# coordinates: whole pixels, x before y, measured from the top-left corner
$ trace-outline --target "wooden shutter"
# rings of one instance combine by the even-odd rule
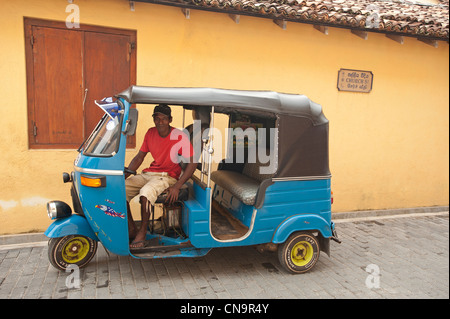
[[[78,29],[67,29],[64,23],[58,22],[24,18],[27,68],[27,79],[29,126],[28,134],[30,148],[77,148],[90,133],[103,114],[94,103],[94,100],[113,95],[125,89],[136,82],[136,53],[135,46],[136,36],[135,31],[89,26],[83,26]],[[134,147],[134,137],[128,145]]]
[[[131,82],[130,73],[130,61],[131,49],[129,36],[123,35],[94,32],[86,32],[84,39],[84,57],[85,61],[84,66],[84,73],[86,76],[86,82],[87,96],[85,106],[85,135],[89,135],[98,122],[103,113],[95,104],[93,100],[103,98],[122,91],[129,87]]]
[[[32,112],[33,118],[30,143],[37,144],[43,147],[75,147],[83,141],[83,122],[79,120],[82,118],[83,112],[81,105],[83,96],[82,85],[81,33],[58,29],[42,27],[32,27],[33,42],[32,46],[34,63],[33,64],[34,86]]]

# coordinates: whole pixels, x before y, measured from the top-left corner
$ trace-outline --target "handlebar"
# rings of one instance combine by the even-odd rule
[[[124,169],[124,173],[128,173],[134,175],[138,174],[137,173],[135,170],[131,170],[126,167]]]

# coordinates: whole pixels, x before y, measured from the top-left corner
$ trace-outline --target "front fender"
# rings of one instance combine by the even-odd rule
[[[276,230],[273,237],[272,242],[276,244],[284,243],[291,234],[297,231],[314,230],[318,230],[324,238],[328,238],[332,236],[331,224],[326,221],[325,219],[318,215],[309,214],[303,215],[296,215],[292,216],[281,223]]]
[[[83,235],[88,237],[94,240],[99,241],[98,237],[96,235],[88,223],[85,217],[76,214],[65,218],[55,220],[48,228],[44,234],[50,238],[54,238],[63,237],[69,235]]]

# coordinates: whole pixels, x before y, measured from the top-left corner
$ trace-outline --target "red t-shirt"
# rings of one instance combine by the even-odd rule
[[[180,130],[171,127],[171,131],[169,135],[163,138],[159,134],[155,126],[147,131],[142,145],[140,151],[145,152],[150,152],[154,160],[149,167],[143,170],[145,172],[167,172],[169,176],[178,179],[181,172],[181,168],[178,162],[179,162],[178,155],[181,155],[186,158],[193,156],[193,148],[187,136]]]

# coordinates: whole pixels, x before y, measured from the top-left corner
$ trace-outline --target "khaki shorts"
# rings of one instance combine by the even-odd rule
[[[144,172],[138,175],[132,176],[125,180],[126,188],[126,193],[127,201],[130,202],[136,195],[145,196],[149,202],[154,205],[158,196],[162,193],[169,187],[174,185],[178,181],[166,173],[150,172]]]

